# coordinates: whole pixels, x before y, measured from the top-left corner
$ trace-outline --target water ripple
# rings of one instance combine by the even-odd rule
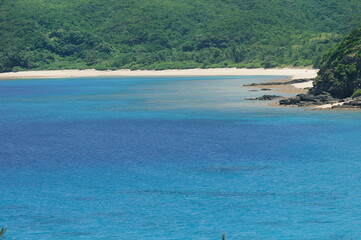
[[[274,169],[274,167],[266,166],[234,166],[226,167],[222,166],[220,167],[209,167],[199,168],[197,169],[201,172],[208,173],[233,173],[250,172]]]
[[[263,197],[272,196],[276,195],[276,193],[270,192],[237,192],[215,191],[177,191],[157,190],[141,190],[137,191],[124,191],[121,193],[130,194],[145,194],[166,195],[175,195],[190,196],[194,195],[195,196],[201,195],[203,196],[224,197]]]

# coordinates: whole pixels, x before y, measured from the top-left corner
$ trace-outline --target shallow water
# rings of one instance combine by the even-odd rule
[[[247,91],[253,88],[242,87],[243,84],[276,80],[287,77],[189,77],[167,78],[95,78],[0,81],[0,177],[2,188],[0,195],[0,225],[8,228],[7,239],[220,239],[223,233],[230,239],[357,239],[361,232],[361,158],[361,116],[359,112],[343,111],[305,111],[301,109],[268,107],[262,102],[250,102],[242,99],[269,93]]]

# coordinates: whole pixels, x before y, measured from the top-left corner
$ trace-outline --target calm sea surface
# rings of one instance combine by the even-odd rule
[[[0,81],[0,226],[7,227],[7,239],[220,239],[224,233],[228,239],[303,239],[361,239],[361,112],[343,111],[305,111],[305,109],[268,107],[262,102],[244,101],[245,97],[257,97],[270,92],[248,92],[253,88],[241,87],[245,83],[272,81],[287,77],[211,77],[43,79]]]

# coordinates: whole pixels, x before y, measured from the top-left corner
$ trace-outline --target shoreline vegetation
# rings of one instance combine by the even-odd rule
[[[24,71],[0,73],[0,80],[21,79],[46,78],[67,78],[90,77],[146,77],[175,76],[272,76],[290,76],[291,79],[311,79],[316,77],[318,69],[304,68],[297,69],[287,68],[271,68],[267,69],[261,68],[252,69],[240,68],[242,69],[234,68],[213,68],[209,69],[198,69],[162,70],[158,71],[154,70],[129,70],[101,71],[93,69],[83,70],[56,70],[34,71]]]
[[[280,105],[307,107],[314,107],[318,109],[326,109],[330,108],[335,109],[361,109],[361,25],[344,38],[340,43],[329,50],[324,56],[317,76],[314,80],[314,85],[304,94],[300,94],[292,98],[284,99],[279,101]]]
[[[229,67],[248,68],[300,67],[311,66],[318,68],[324,53],[338,42],[361,22],[361,16],[356,9],[361,9],[361,2],[357,0],[340,1],[336,0],[321,1],[317,0],[303,0],[293,1],[287,0],[275,1],[259,0],[255,1],[191,0],[178,1],[168,0],[159,1],[127,0],[120,1],[112,0],[106,2],[98,0],[82,1],[70,0],[66,1],[52,0],[43,1],[27,0],[22,1],[2,0],[0,8],[0,72],[34,70],[81,69],[116,70],[114,69],[151,70],[206,68],[225,68]]]

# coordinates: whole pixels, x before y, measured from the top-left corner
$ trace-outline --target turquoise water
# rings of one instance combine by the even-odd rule
[[[360,112],[344,111],[305,111],[305,109],[268,107],[265,103],[244,101],[245,97],[256,97],[270,92],[251,92],[243,84],[284,79],[288,77],[216,77],[43,79],[0,81],[0,178],[2,187],[0,194],[0,225],[8,228],[7,239],[220,239],[223,233],[229,239],[359,239],[361,234],[361,116]]]

